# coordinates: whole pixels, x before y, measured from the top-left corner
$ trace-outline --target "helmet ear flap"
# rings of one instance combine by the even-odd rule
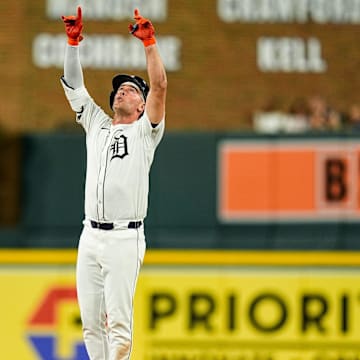
[[[112,91],[110,94],[110,107],[112,111],[113,109],[113,104],[115,96],[115,91]]]

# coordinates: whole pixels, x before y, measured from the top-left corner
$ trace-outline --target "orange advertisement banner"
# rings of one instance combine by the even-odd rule
[[[220,220],[227,222],[257,220],[277,220],[322,221],[338,219],[355,221],[360,220],[359,177],[360,143],[356,142],[342,141],[307,142],[301,141],[261,142],[257,141],[249,142],[231,140],[221,142],[218,149],[218,213]]]

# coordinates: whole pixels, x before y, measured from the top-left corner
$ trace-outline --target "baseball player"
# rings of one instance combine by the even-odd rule
[[[76,273],[77,291],[86,349],[91,360],[120,360],[129,359],[132,345],[133,310],[133,298],[139,272],[144,256],[146,247],[143,222],[147,212],[149,184],[149,173],[155,151],[163,135],[167,81],[165,70],[157,48],[154,28],[150,20],[143,18],[136,8],[135,13],[135,25],[129,24],[130,33],[143,42],[147,65],[147,70],[150,86],[139,76],[121,74],[112,78],[112,90],[110,94],[110,107],[113,112],[113,117],[108,116],[92,99],[84,85],[82,69],[79,58],[79,44],[82,39],[82,9],[78,7],[76,16],[62,16],[68,38],[64,63],[64,76],[60,79],[67,98],[73,111],[76,112],[76,120],[84,129],[86,134],[87,162],[85,193],[85,215],[83,230],[79,241]]]

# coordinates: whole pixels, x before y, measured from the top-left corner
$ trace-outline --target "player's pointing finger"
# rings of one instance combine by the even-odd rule
[[[82,19],[82,10],[80,6],[78,6],[77,11],[77,20],[81,21]]]

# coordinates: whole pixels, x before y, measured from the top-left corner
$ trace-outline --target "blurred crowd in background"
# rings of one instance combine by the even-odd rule
[[[280,106],[276,99],[274,99],[260,110],[254,112],[253,121],[253,127],[256,132],[263,133],[293,133],[316,132],[334,132],[343,131],[360,132],[360,104],[354,103],[345,111],[339,111],[328,102],[325,97],[318,95],[314,95],[307,98],[296,98],[290,106],[285,110]]]

